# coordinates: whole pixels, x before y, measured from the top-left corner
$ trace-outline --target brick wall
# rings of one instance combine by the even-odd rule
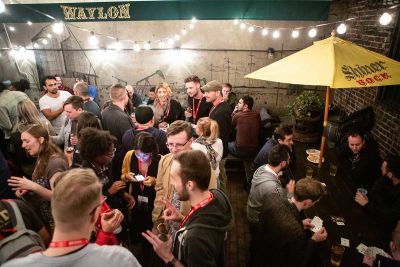
[[[372,132],[379,143],[382,155],[384,156],[390,153],[400,154],[400,112],[389,108],[381,104],[377,103],[376,99],[379,88],[369,88],[365,89],[362,88],[358,89],[339,89],[334,91],[334,103],[344,109],[348,114],[368,106],[372,106],[374,110],[376,121]],[[392,35],[396,22],[397,17],[389,26],[383,26],[379,24],[379,18],[383,11],[373,7],[368,7],[368,1],[350,0],[348,8],[349,17],[359,17],[349,24],[347,32],[343,39],[351,41],[366,48],[385,55],[389,53]]]

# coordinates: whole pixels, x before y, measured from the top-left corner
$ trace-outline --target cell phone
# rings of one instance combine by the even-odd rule
[[[135,176],[136,180],[139,181],[139,182],[144,180],[146,178],[142,175],[139,174]]]

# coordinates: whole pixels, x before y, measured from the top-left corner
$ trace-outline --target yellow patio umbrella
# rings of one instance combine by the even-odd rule
[[[324,149],[327,123],[330,88],[360,88],[400,84],[400,62],[394,60],[341,39],[335,36],[334,31],[331,37],[323,40],[314,42],[311,46],[251,73],[245,76],[245,78],[271,81],[283,83],[310,85],[327,86],[322,139],[321,141],[320,156],[318,167],[321,168]]]

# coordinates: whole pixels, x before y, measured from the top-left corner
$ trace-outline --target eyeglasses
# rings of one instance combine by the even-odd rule
[[[169,148],[173,148],[180,149],[184,147],[191,139],[188,140],[183,144],[176,143],[178,144],[168,143],[167,141],[166,146]]]
[[[115,156],[116,148],[114,148],[112,152],[105,155],[108,157],[113,158]]]
[[[100,207],[106,202],[107,198],[106,196],[102,196],[102,199],[98,205],[96,205],[96,207],[89,213],[90,215],[94,214],[97,208]]]

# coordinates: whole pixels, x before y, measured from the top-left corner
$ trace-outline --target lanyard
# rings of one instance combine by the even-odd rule
[[[222,99],[217,105],[212,107],[209,113],[209,115],[210,117],[212,113],[217,106],[223,102],[224,102],[224,99]]]
[[[196,125],[197,119],[196,121],[198,113],[203,97],[203,95],[199,100],[198,105],[197,103],[197,107],[195,110],[194,96],[192,99],[192,105],[193,117],[193,121]]]
[[[170,112],[170,108],[171,104],[170,105],[170,100],[168,100],[167,108],[166,108],[165,112],[164,112],[162,117],[160,118],[160,122],[164,121],[165,119],[166,118],[167,118]],[[162,105],[159,101],[160,108],[163,109]]]
[[[210,196],[207,198],[203,200],[197,204],[193,207],[192,208],[189,213],[185,216],[181,223],[180,222],[179,228],[183,227],[183,226],[192,214],[198,210],[199,209],[205,206],[210,202],[212,201],[214,197],[212,193],[210,191]]]
[[[66,241],[59,241],[51,242],[49,246],[49,247],[54,248],[58,248],[67,247],[76,246],[85,245],[89,244],[89,242],[87,238],[82,238],[82,239]]]
[[[147,167],[146,171],[143,172],[145,173],[142,173],[145,178],[147,177],[149,166],[150,168],[151,163],[151,159],[150,158],[149,165]],[[138,171],[140,174],[142,166],[142,162],[138,159]],[[142,194],[143,194],[144,188],[144,184],[142,180],[140,183],[140,186]]]

